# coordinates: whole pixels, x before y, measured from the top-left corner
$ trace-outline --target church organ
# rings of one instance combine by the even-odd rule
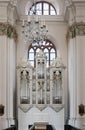
[[[35,57],[36,61],[36,66],[34,67],[31,65],[29,61],[22,61],[18,67],[18,76],[19,86],[18,93],[19,91],[18,98],[18,104],[20,108],[24,111],[29,110],[30,108],[34,106],[38,108],[41,110],[49,106],[50,107],[57,111],[62,108],[64,103],[63,98],[63,90],[62,86],[63,76],[63,69],[65,69],[64,65],[63,65],[61,60],[60,58],[56,58],[52,64],[48,67],[46,65],[47,58],[45,54],[41,51],[40,52],[39,51]]]

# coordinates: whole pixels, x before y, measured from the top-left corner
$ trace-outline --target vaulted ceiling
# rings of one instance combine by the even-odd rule
[[[27,9],[28,11],[29,9],[33,3],[33,1],[37,2],[38,1],[43,1],[41,0],[18,0],[18,4],[17,8],[19,15],[22,15],[27,14],[25,13]],[[45,1],[52,3],[56,9],[57,10],[59,10],[59,14],[62,15],[63,13],[64,8],[65,0],[42,0]]]
[[[68,6],[72,7],[70,6],[75,5],[72,3],[79,2],[85,2],[85,0],[12,0],[10,1],[14,1],[12,2],[16,1],[17,5],[17,9],[18,13],[19,16],[26,15],[26,13],[32,5],[34,3],[32,2],[45,1],[50,2],[52,5],[53,3],[53,5],[59,13],[57,14],[62,15],[64,15],[66,7]]]

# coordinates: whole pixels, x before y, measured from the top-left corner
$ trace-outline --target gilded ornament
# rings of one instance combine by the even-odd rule
[[[18,36],[15,28],[11,25],[7,23],[0,23],[0,35],[5,35],[9,38],[13,38],[16,42]]]
[[[77,36],[81,36],[85,35],[85,23],[81,22],[79,23],[75,23],[69,27],[67,33],[66,37],[67,41],[71,38],[73,38]]]

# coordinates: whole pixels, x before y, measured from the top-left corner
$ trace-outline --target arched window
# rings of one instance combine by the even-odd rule
[[[47,57],[47,66],[49,66],[57,56],[57,52],[55,47],[53,43],[51,41],[47,40],[46,40],[44,41],[43,42],[41,46],[39,46],[36,42],[35,47],[32,43],[29,47],[28,52],[28,58],[31,64],[34,66],[36,65],[35,57],[37,52],[39,52],[41,50],[44,52]]]
[[[36,9],[36,15],[56,15],[57,14],[56,10],[52,4],[44,1],[39,1],[41,2],[35,2],[37,3],[33,4],[28,13],[30,15],[32,15],[34,11],[35,7]]]

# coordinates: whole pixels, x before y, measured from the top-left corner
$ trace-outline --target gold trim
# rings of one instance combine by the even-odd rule
[[[81,22],[77,23],[73,23],[68,29],[66,37],[67,41],[71,38],[73,38],[77,36],[84,36],[85,34],[85,23],[84,22]]]
[[[16,30],[13,26],[8,23],[0,23],[0,35],[5,35],[9,38],[13,38],[16,42],[18,36]]]

